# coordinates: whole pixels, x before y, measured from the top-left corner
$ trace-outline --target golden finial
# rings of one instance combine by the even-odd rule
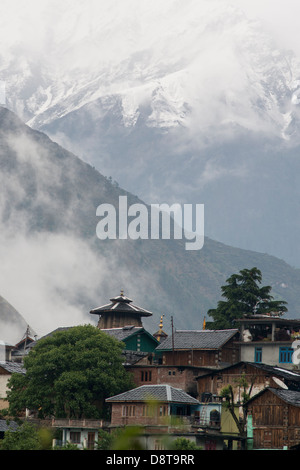
[[[165,315],[162,315],[160,319],[159,330],[157,334],[157,338],[156,338],[159,343],[160,341],[162,332],[163,324],[163,316]]]
[[[124,290],[122,288],[120,294],[123,298],[124,294]]]
[[[205,330],[206,326],[206,320],[204,316],[203,325],[202,329]]]

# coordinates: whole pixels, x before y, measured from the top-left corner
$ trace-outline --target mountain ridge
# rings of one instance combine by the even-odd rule
[[[215,307],[221,295],[220,287],[233,272],[256,266],[262,271],[263,283],[273,286],[275,296],[288,301],[289,315],[294,317],[299,315],[298,294],[300,271],[293,268],[283,261],[269,255],[230,247],[206,237],[202,250],[189,252],[184,249],[184,240],[99,240],[96,235],[96,207],[102,203],[109,203],[118,208],[119,195],[127,195],[129,203],[144,203],[140,199],[112,183],[97,170],[51,140],[48,136],[25,125],[17,116],[7,109],[0,107],[0,180],[2,191],[2,198],[0,206],[1,234],[0,253],[2,264],[0,271],[1,295],[9,299],[39,334],[45,334],[57,327],[92,321],[88,312],[93,308],[104,304],[121,289],[139,305],[153,312],[153,316],[146,325],[152,332],[156,331],[161,315],[166,315],[164,329],[168,330],[168,323],[173,315],[175,327],[196,329],[202,326],[203,319],[208,309]]]

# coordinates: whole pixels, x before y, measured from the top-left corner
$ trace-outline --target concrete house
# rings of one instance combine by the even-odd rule
[[[265,315],[252,314],[236,320],[240,325],[240,360],[246,362],[263,363],[275,366],[275,365],[294,370],[295,366],[293,362],[294,345],[296,341],[300,339],[300,320],[285,319],[275,314]]]

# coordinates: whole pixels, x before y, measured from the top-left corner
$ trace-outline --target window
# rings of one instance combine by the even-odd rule
[[[124,405],[122,411],[122,416],[129,417],[134,417],[135,415],[135,406],[133,405]]]
[[[262,361],[262,349],[261,347],[257,347],[255,348],[254,361],[256,363],[261,363]]]
[[[149,382],[147,381],[151,382],[152,378],[152,371],[141,371],[141,381],[144,382],[142,381]]]
[[[161,405],[159,408],[159,415],[162,416],[166,416],[168,413],[168,406],[166,405]]]
[[[77,444],[81,444],[80,443],[81,432],[77,432],[71,431],[70,434],[70,439],[71,443]]]
[[[294,350],[293,348],[287,347],[280,347],[279,350],[279,363],[292,363],[292,357]]]

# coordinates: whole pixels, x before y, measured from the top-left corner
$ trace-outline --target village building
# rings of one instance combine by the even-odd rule
[[[126,364],[126,370],[132,374],[134,382],[137,386],[153,384],[168,384],[174,387],[179,388],[194,397],[198,397],[196,377],[202,372],[203,368],[188,366],[170,366],[158,364],[154,362],[151,365],[148,356],[134,364]]]
[[[277,388],[266,388],[248,401],[246,405],[247,411],[247,449],[261,449],[273,450],[292,449],[299,450],[300,446],[300,391]]]
[[[140,432],[139,438],[143,448],[150,450],[161,450],[170,448],[171,443],[180,436],[190,440],[203,450],[222,450],[226,448],[232,448],[232,441],[239,442],[243,440],[236,432],[228,434],[221,432],[220,414],[222,403],[211,403],[211,407],[203,409],[200,402],[182,390],[166,384],[159,385],[145,385],[110,398],[105,401],[111,404],[111,428],[120,428],[130,426],[140,426]],[[200,422],[202,415],[209,412],[209,421],[205,424]]]
[[[212,368],[219,368],[240,361],[239,352],[239,345],[236,343],[239,338],[239,332],[237,329],[219,330],[204,330],[176,330],[161,343],[157,347],[155,352],[162,365],[177,366],[186,366]]]
[[[24,358],[35,344],[37,336],[32,330],[29,325],[28,325],[26,330],[21,340],[12,348],[11,353],[11,360],[15,362],[22,363]]]
[[[0,362],[12,361],[12,350],[14,349],[14,345],[11,344],[3,341],[0,341]]]
[[[99,429],[107,429],[108,424],[102,420],[84,419],[57,419],[53,418],[51,422],[51,426],[55,428],[60,429],[62,433],[62,438],[59,440],[55,439],[52,446],[63,446],[69,443],[74,444],[80,449],[84,449],[93,450],[96,448],[96,444],[99,438]]]
[[[8,387],[7,386],[8,382],[10,378],[13,373],[19,373],[24,375],[26,372],[22,365],[14,362],[8,361],[4,361],[6,362],[0,362],[0,410],[6,409],[8,406],[8,404],[6,400]]]
[[[118,328],[107,329],[101,330],[113,337],[119,341],[124,343],[125,346],[124,351],[134,351],[137,353],[146,353],[144,354],[140,354],[140,358],[147,356],[155,350],[159,343],[155,337],[142,327],[136,327],[132,325]]]
[[[276,388],[285,386],[292,390],[296,390],[300,391],[300,373],[295,371],[265,364],[259,364],[241,361],[241,362],[228,366],[219,370],[212,370],[200,375],[196,379],[197,385],[198,397],[205,396],[220,396],[222,389],[230,384],[233,386],[234,401],[238,403],[241,402],[243,390],[240,381],[242,377],[248,385],[247,392],[251,391],[251,395],[258,393],[267,387],[271,387]]]
[[[288,369],[294,369],[296,364],[293,361],[293,356],[294,350],[293,346],[294,342],[300,339],[300,320],[286,319],[275,314],[266,315],[251,314],[253,315],[246,315],[242,318],[235,320],[240,326],[240,359],[246,362],[265,363],[265,364],[281,366]]]
[[[179,434],[187,436],[195,442],[195,434],[192,430],[192,426],[194,422],[195,412],[199,405],[198,401],[183,391],[165,384],[166,385],[144,385],[109,398],[105,401],[111,405],[111,427],[137,426],[141,426],[141,430],[140,437],[143,447],[147,449],[160,449],[164,448],[163,440],[177,438]]]
[[[94,309],[89,312],[93,315],[100,315],[97,326],[100,330],[113,337],[119,341],[124,343],[124,348],[123,352],[124,358],[124,366],[132,365],[145,358],[150,363],[152,363],[153,353],[159,343],[159,339],[149,333],[143,326],[142,318],[152,316],[152,312],[133,304],[131,299],[125,296],[122,289],[120,295],[110,299],[110,303]],[[165,334],[161,331],[161,335]]]

